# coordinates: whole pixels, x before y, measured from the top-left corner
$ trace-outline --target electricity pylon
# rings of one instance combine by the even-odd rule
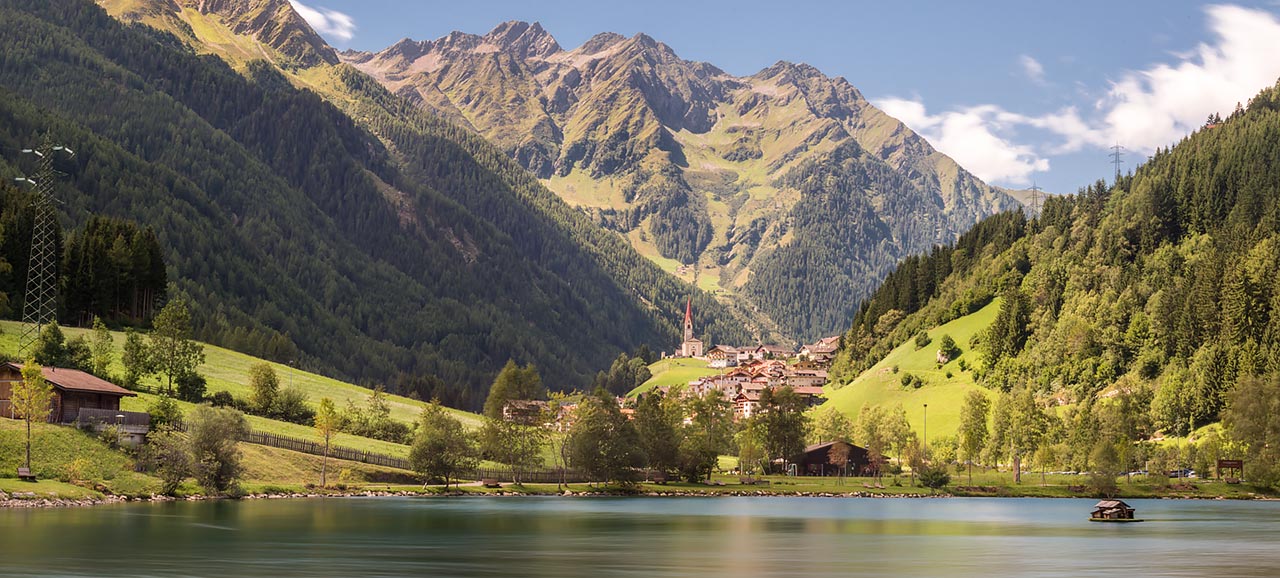
[[[39,148],[21,150],[25,154],[31,154],[37,157],[37,169],[33,177],[21,177],[14,180],[29,184],[35,188],[36,194],[32,202],[34,215],[22,320],[23,326],[19,342],[19,354],[23,359],[32,353],[31,349],[46,326],[57,321],[58,258],[56,245],[57,225],[53,202],[53,184],[56,173],[53,167],[53,156],[56,151],[74,155],[72,149],[54,144],[47,134]]]

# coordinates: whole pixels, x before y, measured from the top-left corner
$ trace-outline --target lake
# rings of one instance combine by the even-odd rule
[[[1275,576],[1280,574],[1280,502],[1130,500],[1146,523],[1100,524],[1086,521],[1094,500],[1040,499],[638,498],[474,498],[374,498],[192,502],[112,505],[78,509],[0,510],[0,575],[125,576],[285,576],[320,575],[713,577],[718,576],[1145,576]]]

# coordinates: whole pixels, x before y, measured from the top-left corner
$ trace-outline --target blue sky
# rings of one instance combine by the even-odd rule
[[[1158,147],[1172,144],[1214,112],[1225,114],[1280,77],[1280,2],[1218,4],[1167,1],[987,2],[828,2],[682,1],[658,0],[636,3],[570,1],[456,0],[449,2],[396,0],[291,0],[307,20],[336,47],[378,51],[402,38],[435,39],[454,30],[483,34],[505,20],[539,21],[568,50],[599,32],[646,33],[671,46],[683,59],[707,61],[735,75],[749,75],[780,60],[810,63],[829,75],[845,77],[871,101],[903,121],[985,181],[1020,188],[1034,183],[1051,192],[1063,193],[1112,174],[1107,147],[1116,142],[1128,148],[1126,169]]]

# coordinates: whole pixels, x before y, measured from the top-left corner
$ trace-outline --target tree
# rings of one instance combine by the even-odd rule
[[[669,407],[664,397],[656,391],[641,395],[635,413],[635,425],[642,447],[647,459],[648,467],[664,474],[677,470],[679,466],[679,438],[677,433],[681,417]]]
[[[251,366],[249,372],[249,384],[251,391],[250,401],[254,408],[262,415],[268,416],[272,414],[273,409],[279,389],[279,380],[274,368],[267,362],[258,362]]]
[[[173,495],[184,479],[191,475],[191,456],[189,452],[188,441],[179,433],[166,424],[153,429],[147,436],[147,443],[143,451],[144,457],[162,483],[162,495]]]
[[[127,329],[121,360],[125,373],[124,377],[125,385],[130,388],[136,388],[141,379],[154,372],[154,366],[149,351],[140,334],[131,329]]]
[[[642,452],[635,428],[622,414],[613,396],[600,388],[594,394],[584,399],[579,406],[577,418],[566,439],[571,464],[594,480],[628,482],[633,479],[634,468],[643,466],[645,457]]]
[[[234,485],[242,472],[238,440],[248,434],[249,428],[242,412],[231,409],[200,405],[193,410],[188,418],[188,433],[194,475],[198,483],[210,493],[224,493]]]
[[[154,364],[155,369],[166,378],[166,391],[172,395],[174,382],[184,375],[195,373],[197,367],[205,361],[203,346],[191,340],[191,317],[186,302],[181,298],[176,298],[166,304],[154,320],[154,330],[150,336],[149,355]]]
[[[854,429],[853,424],[843,412],[829,406],[816,411],[811,421],[812,425],[808,441],[814,444],[832,441],[847,441],[853,439]]]
[[[410,467],[424,477],[424,486],[434,479],[443,479],[447,488],[454,478],[463,471],[475,468],[478,463],[478,453],[472,436],[467,433],[460,422],[448,413],[437,401],[434,400],[424,408],[419,419],[418,431],[410,448],[409,457]]]
[[[178,399],[193,403],[199,403],[204,401],[205,394],[207,387],[207,381],[204,376],[194,372],[190,372],[179,375],[175,382],[177,387],[176,391]]]
[[[319,402],[314,421],[314,426],[324,439],[324,453],[322,459],[322,472],[321,487],[327,487],[327,459],[329,454],[331,436],[339,429],[340,417],[331,398],[324,397]]]
[[[966,394],[960,410],[959,448],[968,467],[968,484],[972,486],[972,468],[974,460],[980,458],[989,436],[988,421],[990,402],[986,395],[980,390],[972,390]]]
[[[769,461],[780,459],[789,463],[803,453],[808,426],[808,419],[804,412],[807,403],[789,385],[776,389],[765,388],[760,397],[760,411],[752,416],[752,420],[759,424],[762,443]]]
[[[154,429],[163,426],[173,426],[182,422],[183,414],[181,409],[178,404],[173,398],[166,395],[160,395],[148,406],[147,411],[150,416],[151,425]]]
[[[1022,458],[1034,455],[1048,431],[1050,423],[1047,414],[1039,405],[1030,389],[1024,387],[1010,393],[1002,394],[998,400],[995,408],[996,426],[992,437],[993,445],[1008,449],[1014,473],[1014,483],[1021,483]]]
[[[1274,374],[1267,377],[1248,377],[1242,380],[1231,395],[1224,416],[1224,422],[1229,438],[1243,447],[1248,476],[1253,483],[1262,487],[1270,487],[1280,483],[1280,377]]]
[[[501,419],[486,418],[479,432],[480,444],[483,456],[512,468],[513,483],[520,484],[521,470],[542,466],[542,449],[548,437],[548,432],[538,425],[529,425]]]
[[[719,455],[729,449],[733,440],[733,413],[729,402],[721,395],[712,393],[699,397],[693,397],[686,400],[683,414],[690,417],[690,422],[680,429],[679,459],[681,475],[688,481],[693,482],[709,478],[717,464]],[[757,442],[757,446],[763,454],[763,444]]]
[[[522,367],[518,366],[513,360],[509,360],[497,376],[491,386],[484,405],[483,414],[492,419],[502,419],[503,409],[508,402],[514,400],[533,400],[545,398],[545,391],[538,371],[532,364]]]
[[[885,453],[889,445],[885,423],[887,418],[883,409],[878,406],[872,406],[868,404],[863,406],[857,422],[857,440],[868,450],[868,457],[877,480],[881,475],[882,465],[885,460]]]
[[[940,339],[939,348],[939,352],[948,360],[953,360],[959,357],[962,352],[952,337],[948,334],[944,334]]]
[[[114,356],[114,348],[113,341],[110,331],[100,317],[95,316],[93,324],[93,336],[91,348],[91,373],[103,379],[108,379],[110,365]]]
[[[843,484],[843,479],[847,474],[848,464],[852,448],[849,443],[842,441],[836,441],[831,446],[828,453],[828,463],[837,467],[840,479],[840,484]]]
[[[33,358],[27,360],[21,371],[22,380],[12,384],[10,399],[13,415],[25,421],[26,443],[25,467],[30,468],[31,460],[31,425],[33,421],[48,422],[53,396],[53,387],[44,379],[42,367]]]

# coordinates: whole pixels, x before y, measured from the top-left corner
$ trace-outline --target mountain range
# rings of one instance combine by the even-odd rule
[[[764,312],[789,337],[808,339],[846,327],[856,305],[901,258],[951,241],[982,217],[1020,206],[1011,196],[980,181],[897,120],[873,106],[846,79],[829,77],[809,65],[779,62],[751,76],[736,77],[710,64],[681,59],[672,48],[646,35],[600,34],[568,51],[537,23],[505,22],[483,36],[456,32],[432,41],[405,40],[377,53],[347,51],[340,58],[381,81],[389,90],[484,136],[599,224],[625,235],[637,250],[686,279]]]

